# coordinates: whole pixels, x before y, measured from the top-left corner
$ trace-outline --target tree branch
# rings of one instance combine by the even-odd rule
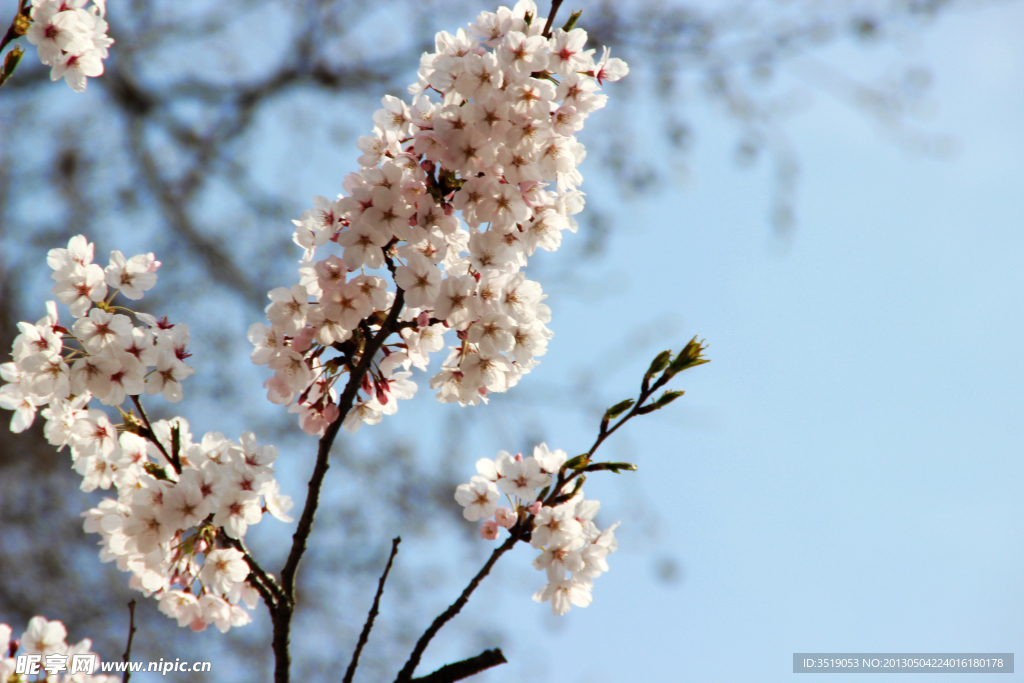
[[[395,683],[410,683],[414,672],[424,652],[432,639],[446,623],[461,611],[474,591],[488,574],[500,557],[514,546],[520,539],[520,526],[511,528],[509,538],[493,552],[486,564],[470,582],[459,597],[446,611],[439,615],[421,637],[403,668],[395,679]]]
[[[508,662],[499,648],[484,651],[484,652],[474,657],[447,665],[429,675],[413,679],[411,683],[452,683],[470,677],[487,669]]]
[[[351,683],[356,669],[361,652],[367,641],[375,619],[378,613],[379,604],[387,577],[389,573],[398,550],[398,546],[401,541],[401,537],[395,537],[392,542],[391,552],[383,573],[380,578],[376,594],[348,668],[342,683]]]
[[[319,494],[328,466],[329,452],[346,416],[351,408],[364,376],[371,367],[374,356],[385,340],[394,330],[401,310],[404,305],[404,290],[398,288],[394,302],[387,318],[378,333],[366,346],[359,364],[352,373],[344,391],[338,400],[339,414],[338,418],[328,426],[320,441],[316,466],[308,487],[309,492],[304,509],[293,538],[293,546],[281,575],[282,584],[286,594],[294,602],[294,585],[297,568],[305,549],[319,500]]]
[[[266,572],[252,555],[242,540],[233,538],[223,532],[223,537],[227,539],[228,543],[237,550],[241,552],[250,569],[249,583],[259,592],[268,606],[272,608],[278,604],[287,600],[283,590],[274,577]]]
[[[552,0],[550,12],[542,32],[543,37],[550,37],[551,29],[553,25],[555,17],[561,5],[564,0]]]
[[[123,654],[122,660],[126,665],[123,678],[121,683],[128,683],[131,671],[128,665],[134,634],[137,630],[134,624],[134,610],[137,602],[133,599],[128,604],[130,618],[128,638],[125,652]]]

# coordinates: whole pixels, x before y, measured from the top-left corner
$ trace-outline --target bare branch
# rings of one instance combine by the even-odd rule
[[[128,665],[134,635],[137,629],[134,625],[134,612],[136,604],[136,600],[132,599],[128,604],[130,618],[128,638],[125,651],[123,654],[122,660],[126,665],[124,672],[123,683],[128,683],[131,671]]]
[[[398,550],[398,546],[401,541],[401,537],[395,537],[392,542],[391,552],[383,573],[380,577],[376,594],[348,668],[342,683],[351,683],[356,669],[361,652],[367,641],[375,619],[379,610],[379,604],[387,577]]]

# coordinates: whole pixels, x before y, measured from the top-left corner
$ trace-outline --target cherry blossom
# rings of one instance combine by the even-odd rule
[[[26,35],[27,40],[38,48],[38,53],[42,63],[52,67],[50,76],[53,81],[63,79],[77,92],[85,91],[87,78],[102,75],[104,68],[102,62],[108,55],[108,49],[114,42],[107,34],[108,24],[103,18],[105,7],[103,0],[95,0],[88,9],[83,8],[84,2],[69,2],[65,0],[40,0],[33,3],[31,14],[32,22]]]

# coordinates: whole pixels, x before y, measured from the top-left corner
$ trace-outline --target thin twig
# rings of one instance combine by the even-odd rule
[[[252,555],[242,540],[233,538],[224,533],[223,537],[237,550],[243,553],[243,557],[249,566],[251,574],[249,581],[271,607],[278,602],[287,600],[281,587],[273,576],[266,572]],[[262,593],[261,588],[267,592],[267,596]]]
[[[398,546],[401,541],[401,537],[395,537],[392,542],[391,552],[385,568],[379,580],[377,591],[350,663],[344,676],[343,683],[351,683],[356,669],[361,652],[367,641],[375,619],[379,611],[379,605],[386,580],[398,550]]]
[[[180,460],[177,464],[157,437],[150,421],[142,406],[138,396],[132,395],[131,399],[138,410],[141,418],[145,426],[146,433],[143,435],[156,445],[158,449],[168,462],[174,469],[177,474],[181,474],[181,469]]]
[[[447,610],[437,617],[421,637],[403,668],[395,679],[395,683],[410,683],[414,671],[431,640],[446,623],[459,613],[477,587],[488,574],[498,559],[515,545],[520,539],[519,526],[512,528],[509,538],[493,552],[486,564],[470,582],[459,597]]]
[[[470,677],[487,669],[508,662],[499,648],[484,651],[484,652],[474,657],[447,665],[426,676],[413,679],[411,683],[452,683]]]
[[[136,604],[136,600],[132,599],[128,604],[129,612],[130,616],[129,631],[126,649],[123,655],[122,659],[126,666],[125,667],[122,683],[128,683],[131,671],[129,663],[129,659],[134,635],[136,628],[134,625],[134,611]]]

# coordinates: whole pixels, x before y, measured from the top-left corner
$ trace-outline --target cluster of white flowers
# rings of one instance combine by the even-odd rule
[[[319,197],[296,223],[295,242],[305,249],[296,286],[272,290],[266,314],[271,325],[256,324],[249,331],[255,364],[267,364],[276,374],[265,383],[270,401],[291,406],[307,433],[320,434],[339,416],[334,386],[370,335],[379,329],[397,298],[383,277],[390,273],[405,299],[399,316],[401,341],[385,345],[343,426],[351,432],[397,410],[396,400],[414,395],[410,367],[426,370],[432,353],[443,349],[445,332],[455,329],[458,339],[431,383],[441,401],[473,406],[515,385],[546,351],[550,311],[539,283],[526,279],[523,269],[537,249],[556,251],[564,230],[576,231],[574,217],[584,206],[577,167],[586,153],[574,136],[590,113],[604,106],[608,97],[598,92],[601,82],[619,79],[629,71],[622,61],[584,49],[586,31],[555,29],[549,39],[541,35],[544,23],[533,0],[523,0],[513,8],[481,13],[467,29],[436,35],[436,52],[423,55],[411,103],[387,95],[375,117],[373,134],[359,139],[361,171],[347,175],[337,201]],[[333,243],[336,253],[317,259],[317,251]],[[340,359],[326,357],[327,348],[341,353]]]
[[[584,607],[592,602],[592,580],[609,569],[605,557],[618,548],[614,533],[618,522],[602,532],[593,521],[600,507],[599,501],[585,499],[581,488],[572,481],[566,481],[561,492],[568,495],[569,499],[552,506],[537,498],[539,489],[549,489],[567,462],[566,452],[559,450],[550,451],[543,442],[534,448],[533,455],[525,457],[500,451],[495,461],[484,457],[476,463],[478,475],[456,488],[455,500],[464,507],[463,514],[468,521],[483,520],[480,530],[481,537],[487,540],[497,539],[500,527],[511,529],[522,523],[529,526],[531,546],[543,552],[533,561],[534,568],[545,571],[549,583],[532,596],[536,602],[550,601],[553,614],[564,615],[573,605]],[[511,507],[498,506],[501,493],[507,497]]]
[[[180,381],[194,371],[184,363],[189,335],[187,325],[174,325],[145,314],[133,313],[144,325],[135,327],[129,317],[116,310],[132,311],[109,304],[117,292],[134,301],[155,285],[159,263],[151,253],[126,259],[119,251],[113,251],[106,270],[93,262],[95,246],[79,235],[70,240],[67,249],[52,249],[46,258],[56,282],[52,291],[60,303],[66,304],[75,320],[70,329],[60,326],[56,302],[47,302],[47,315],[36,323],[18,322],[20,333],[13,343],[13,362],[0,365],[0,374],[9,383],[0,389],[0,407],[16,411],[10,429],[20,433],[33,423],[38,407],[50,405],[43,415],[51,422],[47,432],[55,446],[72,445],[74,451],[95,449],[102,438],[99,425],[92,431],[69,427],[74,418],[66,417],[82,409],[94,397],[105,405],[118,406],[130,395],[163,394],[170,402],[182,399]],[[65,348],[64,337],[77,341],[78,348]]]
[[[56,302],[47,302],[48,315],[35,324],[22,322],[12,351],[14,361],[0,365],[0,375],[10,383],[0,387],[0,406],[13,411],[12,432],[27,430],[41,406],[47,440],[57,448],[69,447],[74,469],[83,476],[83,491],[116,487],[118,499],[109,498],[84,514],[86,531],[101,534],[101,560],[116,561],[120,569],[132,573],[130,586],[159,599],[161,611],[198,631],[213,623],[223,631],[250,621],[249,613],[237,605],[241,601],[253,608],[259,596],[245,581],[250,572],[241,552],[228,545],[243,538],[249,525],[259,522],[265,511],[287,522],[291,499],[280,494],[271,465],[278,455],[274,446],[259,446],[253,433],[245,432],[237,444],[215,431],[195,442],[183,417],[146,425],[118,408],[127,424],[114,425],[104,410],[88,407],[93,398],[108,406],[119,406],[130,396],[161,394],[172,403],[182,399],[181,380],[194,372],[185,362],[189,338],[188,327],[110,304],[117,292],[134,301],[155,285],[158,265],[152,253],[127,259],[115,250],[105,270],[93,263],[94,245],[76,235],[65,249],[52,249],[47,256],[56,283],[52,291],[76,319],[69,329],[59,325]],[[115,311],[131,313],[144,324],[134,327],[129,316]]]
[[[198,632],[213,624],[223,632],[252,621],[248,611],[260,601],[257,591],[245,581],[251,572],[242,552],[232,547],[232,539],[242,541],[250,525],[258,523],[266,512],[287,523],[293,520],[287,513],[292,506],[291,498],[281,495],[271,465],[278,455],[275,446],[259,446],[254,434],[246,432],[236,444],[217,432],[208,433],[197,443],[193,441],[186,420],[182,418],[154,423],[153,431],[167,450],[173,442],[179,443],[182,472],[156,464],[161,455],[154,443],[129,432],[122,432],[114,450],[119,455],[112,473],[104,475],[99,485],[115,483],[119,498],[106,498],[96,507],[84,513],[86,531],[101,534],[101,561],[114,561],[122,571],[131,572],[130,586],[158,599],[161,612]]]
[[[17,655],[36,655],[41,657],[39,679],[52,683],[112,683],[121,679],[115,676],[82,672],[72,673],[68,661],[84,655],[93,658],[98,665],[98,656],[90,650],[93,642],[87,638],[74,645],[66,644],[67,630],[60,621],[49,621],[40,615],[29,620],[28,627],[18,640],[12,640],[13,630],[9,625],[0,622],[0,681],[7,683],[21,683],[30,679],[24,673],[17,671]]]
[[[26,34],[28,41],[37,47],[42,63],[52,67],[51,80],[55,81],[62,78],[77,92],[86,90],[87,78],[101,75],[104,70],[102,60],[108,57],[108,49],[114,42],[107,34],[108,25],[105,19],[105,0],[93,0],[88,10],[84,7],[89,0],[38,0],[32,5],[31,14],[32,24]]]

